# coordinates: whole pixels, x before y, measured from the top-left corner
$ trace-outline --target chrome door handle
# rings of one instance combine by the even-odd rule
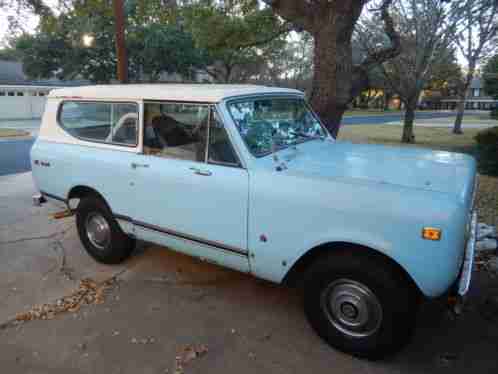
[[[135,169],[139,167],[147,168],[150,166],[147,164],[141,164],[133,162],[131,164],[132,169]]]
[[[208,170],[206,170],[195,167],[191,167],[190,170],[194,171],[195,174],[203,176],[210,176],[213,174]]]

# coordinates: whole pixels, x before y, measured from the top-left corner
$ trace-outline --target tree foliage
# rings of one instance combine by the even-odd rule
[[[131,76],[137,79],[144,73],[152,81],[160,79],[161,73],[176,73],[180,74],[187,79],[191,79],[194,73],[193,68],[200,67],[204,65],[203,57],[201,52],[195,48],[193,39],[190,34],[182,31],[174,25],[154,24],[143,26],[137,26],[129,36],[127,43],[130,63]]]
[[[196,70],[203,70],[217,82],[240,82],[260,79],[268,70],[268,62],[277,56],[279,51],[285,49],[285,37],[290,27],[267,8],[261,8],[258,0],[194,1],[156,0],[128,0],[125,4],[126,26],[126,44],[129,63],[129,76],[133,79],[157,80],[164,73],[178,73],[186,79],[192,78]],[[108,82],[115,78],[116,63],[114,21],[111,2],[100,0],[63,0],[56,15],[37,0],[24,0],[23,7],[37,13],[42,19],[36,35],[22,35],[13,42],[21,53],[27,74],[32,77],[48,77],[53,75],[68,80],[77,76],[96,82]],[[93,38],[92,46],[86,46],[81,42],[85,34]]]
[[[310,92],[313,73],[313,40],[310,34],[303,32],[299,36],[293,35],[292,39],[287,41],[282,48],[278,48],[270,49],[267,57],[268,62],[260,71],[259,75],[257,76],[258,80],[272,85],[290,87]]]
[[[95,82],[108,82],[116,78],[116,62],[114,20],[111,3],[99,0],[71,1],[58,16],[42,23],[37,33],[33,35],[24,34],[14,41],[15,50],[19,52],[27,75],[34,78],[45,78],[55,76],[61,79],[83,78]],[[203,64],[202,52],[195,48],[191,35],[180,28],[173,20],[175,13],[171,11],[157,12],[157,1],[147,2],[136,0],[127,2],[126,9],[128,23],[127,28],[127,46],[129,58],[129,72],[132,79],[157,80],[161,73],[178,73],[188,78],[193,74],[193,69]],[[82,42],[85,35],[90,35],[93,41],[88,47]]]
[[[198,48],[204,52],[208,60],[205,70],[212,78],[219,82],[243,81],[249,79],[255,67],[263,67],[269,54],[273,51],[283,47],[285,35],[290,31],[289,25],[283,22],[267,8],[260,8],[258,0],[206,1],[193,1],[181,8],[180,13],[184,26],[192,35]]]

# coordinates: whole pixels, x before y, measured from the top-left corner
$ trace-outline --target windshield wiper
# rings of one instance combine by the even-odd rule
[[[296,136],[300,136],[309,139],[317,139],[324,140],[326,137],[322,135],[311,135],[301,131],[290,130],[289,133]]]

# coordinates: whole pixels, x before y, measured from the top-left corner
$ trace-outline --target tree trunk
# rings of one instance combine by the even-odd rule
[[[465,101],[469,94],[470,85],[474,76],[475,68],[475,62],[471,61],[469,65],[469,69],[465,77],[465,79],[459,95],[459,101],[457,105],[457,115],[455,119],[453,130],[453,134],[463,134],[462,128],[462,124],[465,107]]]
[[[333,136],[337,137],[343,114],[351,100],[359,94],[368,81],[368,69],[400,54],[400,37],[394,27],[393,20],[388,11],[393,2],[393,0],[383,0],[379,9],[384,28],[391,42],[391,46],[381,49],[370,55],[359,65],[353,67],[351,41],[354,28],[367,1],[363,0],[319,1],[296,1],[262,0],[284,19],[290,22],[298,29],[305,30],[312,34],[314,41],[314,71],[311,98],[311,104]]]
[[[413,127],[415,115],[415,107],[417,106],[412,104],[414,103],[407,103],[406,105],[405,103],[406,109],[404,119],[404,121],[402,137],[401,141],[404,143],[413,143],[415,142],[415,138],[413,130]]]
[[[225,70],[223,80],[225,81],[222,83],[230,83],[231,79],[232,72],[233,68],[233,65],[227,64],[225,64]]]
[[[457,104],[457,113],[454,124],[453,131],[454,134],[463,134],[462,128],[462,124],[465,107],[465,94],[463,97],[459,97],[459,100]]]
[[[389,110],[389,102],[391,98],[391,95],[388,91],[387,93],[384,89],[383,98],[383,111],[385,111]]]
[[[114,13],[115,21],[115,39],[117,62],[117,76],[118,80],[122,83],[128,83],[128,64],[126,48],[125,39],[125,25],[123,5],[123,0],[113,0]]]
[[[314,38],[315,47],[314,62],[313,86],[311,97],[311,104],[333,137],[336,138],[338,134],[343,114],[352,98],[351,94],[352,88],[352,52],[350,39],[346,40],[337,41],[339,28],[332,22],[328,21],[315,33]]]

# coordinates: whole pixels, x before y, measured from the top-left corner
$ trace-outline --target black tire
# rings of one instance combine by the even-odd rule
[[[358,357],[376,360],[399,351],[409,340],[413,332],[418,302],[418,296],[414,287],[396,265],[375,254],[366,254],[364,247],[354,250],[328,254],[316,260],[306,273],[304,287],[304,307],[308,320],[318,335],[334,348]],[[368,310],[368,323],[363,323],[364,310]],[[362,304],[351,300],[368,300]],[[356,327],[350,327],[349,323],[358,323]],[[379,306],[381,311],[379,316]]]
[[[105,202],[97,196],[89,196],[81,199],[76,212],[76,220],[77,228],[80,239],[88,254],[100,263],[109,264],[119,264],[129,257],[135,246],[135,240],[126,235],[121,229]],[[97,241],[92,242],[87,232],[87,226],[92,217],[97,217],[103,224],[107,224],[108,234],[104,243],[99,247],[96,243]]]

